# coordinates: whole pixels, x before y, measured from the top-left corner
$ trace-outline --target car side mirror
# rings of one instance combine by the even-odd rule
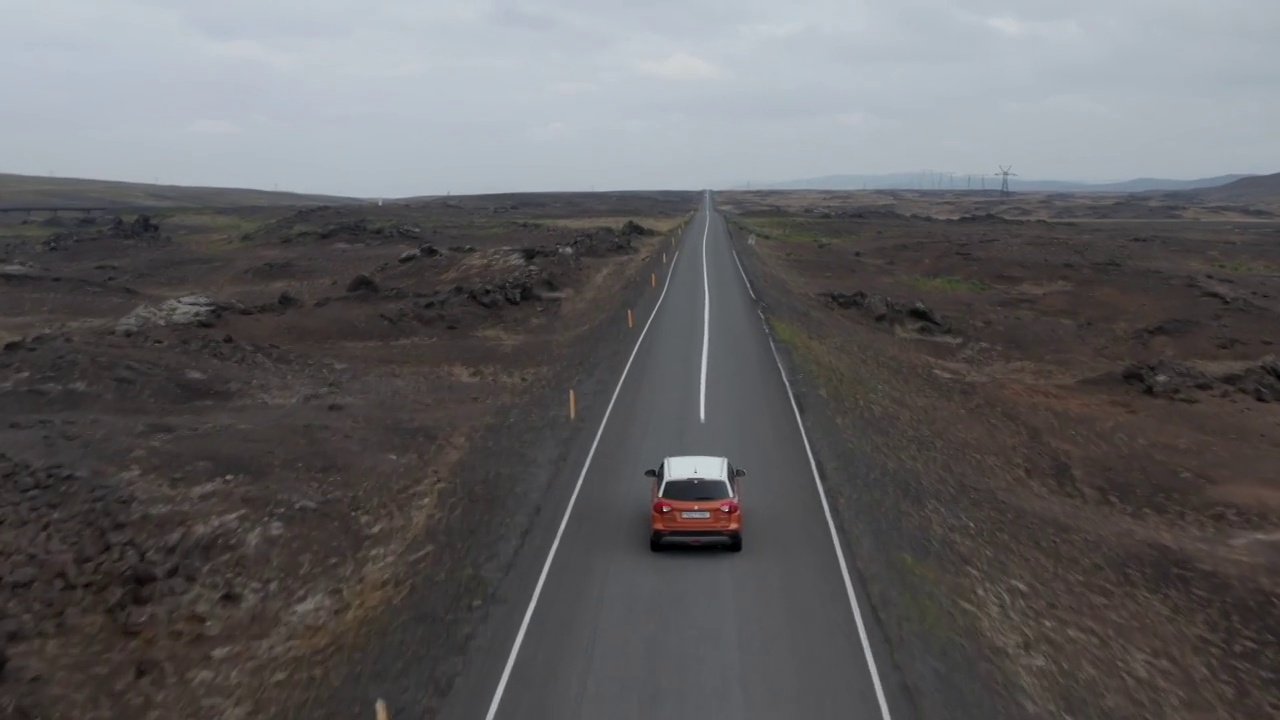
[[[746,474],[744,470],[740,468],[736,468],[734,472],[734,477],[740,478],[746,476]]]
[[[647,469],[644,474],[646,477],[653,478],[657,478],[657,471],[654,469]]]

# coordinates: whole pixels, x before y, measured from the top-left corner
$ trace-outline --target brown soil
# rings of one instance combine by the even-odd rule
[[[1255,718],[1280,714],[1280,362],[1280,222],[1020,221],[976,211],[975,201],[847,193],[724,193],[718,201],[734,220],[740,255],[757,277],[775,331],[832,406],[839,434],[866,455],[870,473],[899,482],[845,493],[843,513],[875,512],[886,525],[875,551],[908,565],[884,575],[912,579],[914,589],[879,595],[880,611],[912,633],[959,638],[993,661],[1014,717]],[[1097,201],[1038,198],[1034,204],[1042,217],[1093,217]],[[1027,206],[1017,195],[983,202]],[[1153,201],[1127,198],[1116,203],[1149,207]],[[927,585],[929,601],[908,596]],[[1213,214],[1189,206],[1178,215]]]
[[[620,287],[647,282],[652,252],[698,202],[693,193],[623,196],[601,213],[589,196],[521,197],[501,204],[473,198],[395,206],[179,211],[151,218],[0,218],[0,580],[0,717],[231,717],[271,707],[272,698],[292,692],[334,644],[347,643],[402,593],[399,570],[431,571],[435,560],[413,543],[442,511],[436,504],[473,439],[513,404],[559,382],[558,369],[570,347],[602,322],[617,322]],[[441,580],[466,558],[444,558]],[[449,506],[449,513],[484,513],[484,507]]]

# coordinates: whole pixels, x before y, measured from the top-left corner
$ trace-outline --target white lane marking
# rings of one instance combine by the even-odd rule
[[[614,405],[644,338],[664,299],[672,277],[679,254],[678,249],[671,261],[667,278],[661,293],[649,318],[641,332],[624,368],[603,416],[566,508],[518,631],[486,716],[486,720],[494,720],[504,692],[554,558],[587,473]]]
[[[892,720],[858,601],[824,488],[791,385],[762,309],[758,309],[766,336],[781,376],[799,429],[834,547],[846,592],[853,612],[877,697],[883,720]],[[750,285],[743,271],[742,276],[750,291]]]
[[[734,258],[746,286],[750,295],[753,300],[757,299],[750,282],[746,275],[735,248],[733,251]]]
[[[892,720],[860,608],[826,495],[791,386],[771,335],[768,339],[781,375],[797,422],[834,547],[851,608],[854,614],[860,637],[875,689],[883,720]]]
[[[701,377],[700,382],[700,421],[705,423],[706,415],[706,394],[708,363],[710,313],[709,309],[710,297],[706,253],[707,239],[711,214],[711,207],[708,194],[708,200],[706,204],[707,221],[705,226],[701,252],[704,284],[704,322],[702,344]]]

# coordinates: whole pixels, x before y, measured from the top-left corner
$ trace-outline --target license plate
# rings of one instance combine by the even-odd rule
[[[682,517],[686,519],[705,519],[710,517],[710,511],[695,511],[693,512],[683,512]]]

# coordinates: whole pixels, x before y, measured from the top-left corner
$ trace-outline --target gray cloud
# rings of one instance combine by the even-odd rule
[[[369,195],[593,187],[689,187],[840,172],[884,172],[927,168],[979,173],[1010,162],[1026,177],[1105,179],[1142,175],[1191,176],[1280,169],[1280,4],[1255,0],[1020,0],[810,0],[783,4],[753,0],[544,0],[388,0],[375,4],[346,0],[0,0],[0,160],[6,170],[174,182],[243,185]]]

